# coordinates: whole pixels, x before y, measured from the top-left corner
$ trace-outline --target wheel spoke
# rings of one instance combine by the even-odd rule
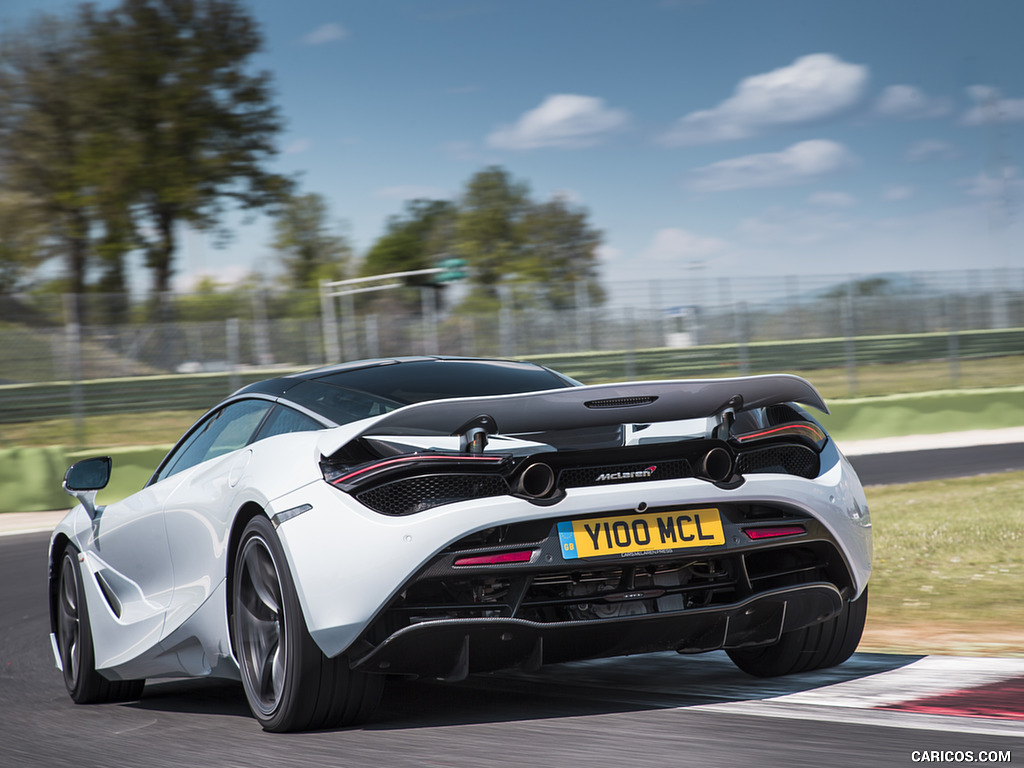
[[[272,647],[268,648],[261,660],[260,671],[260,691],[262,699],[269,704],[277,701],[283,679],[282,679],[279,660],[280,656],[280,645],[276,642]]]
[[[70,558],[66,558],[62,564],[58,616],[58,645],[66,679],[74,686],[77,679],[79,666],[79,651],[80,625],[78,609],[78,599],[77,580],[74,566]]]
[[[251,546],[246,553],[245,568],[257,597],[264,604],[271,614],[276,615],[280,612],[280,590],[276,570],[273,562],[266,550],[257,546]]]
[[[281,637],[275,649],[273,659],[271,675],[274,697],[275,701],[279,698],[283,690],[286,674],[284,658],[284,649],[283,647],[285,638]]]
[[[246,543],[241,554],[241,569],[236,602],[239,637],[240,659],[244,679],[257,708],[266,713],[272,712],[277,705],[284,689],[286,674],[286,647],[280,582],[276,565],[267,545],[261,539],[253,538]]]

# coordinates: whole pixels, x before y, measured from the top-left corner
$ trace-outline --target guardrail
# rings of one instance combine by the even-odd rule
[[[1009,329],[822,339],[724,344],[677,348],[663,348],[523,356],[588,383],[640,379],[715,377],[785,371],[795,372],[844,367],[848,376],[847,395],[855,396],[857,368],[864,365],[926,361],[949,361],[949,379],[935,382],[936,388],[955,387],[959,363],[972,359],[1024,354],[1024,328]],[[0,385],[0,423],[13,423],[101,414],[205,409],[245,384],[306,367],[307,366],[241,367],[225,372],[180,374]]]

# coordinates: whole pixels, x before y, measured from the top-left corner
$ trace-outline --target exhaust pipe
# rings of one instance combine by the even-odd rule
[[[714,447],[706,453],[701,462],[700,469],[702,476],[714,482],[725,482],[733,475],[733,460],[731,454],[723,447]]]
[[[547,464],[539,462],[530,465],[523,470],[515,484],[515,493],[531,498],[540,498],[548,496],[554,488],[555,482],[555,474],[553,469]]]

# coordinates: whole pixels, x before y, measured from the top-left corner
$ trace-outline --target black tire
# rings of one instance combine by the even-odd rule
[[[815,625],[785,633],[777,643],[771,645],[727,650],[729,657],[743,672],[760,677],[773,677],[827,668],[843,663],[853,654],[861,638],[866,619],[868,595],[866,588],[859,598],[846,604],[837,616]]]
[[[93,642],[81,571],[78,561],[78,552],[69,545],[62,555],[56,594],[56,631],[58,650],[61,659],[64,683],[73,701],[79,704],[87,704],[137,700],[141,696],[146,680],[111,681],[96,671]]]
[[[383,685],[383,677],[351,670],[346,656],[327,658],[309,635],[282,547],[268,518],[259,514],[249,522],[242,535],[234,567],[231,622],[236,656],[239,663],[244,690],[252,713],[265,730],[276,732],[315,730],[354,725],[368,719],[379,701]]]

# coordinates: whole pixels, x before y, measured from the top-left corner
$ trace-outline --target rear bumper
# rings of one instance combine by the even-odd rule
[[[814,583],[775,590],[729,605],[670,613],[599,620],[543,623],[511,618],[473,618],[430,621],[402,628],[369,653],[356,660],[352,667],[369,672],[417,675],[457,681],[472,673],[518,668],[531,671],[547,663],[669,650],[690,653],[768,644],[777,641],[782,633],[819,623],[840,613],[845,597],[830,583]]]

